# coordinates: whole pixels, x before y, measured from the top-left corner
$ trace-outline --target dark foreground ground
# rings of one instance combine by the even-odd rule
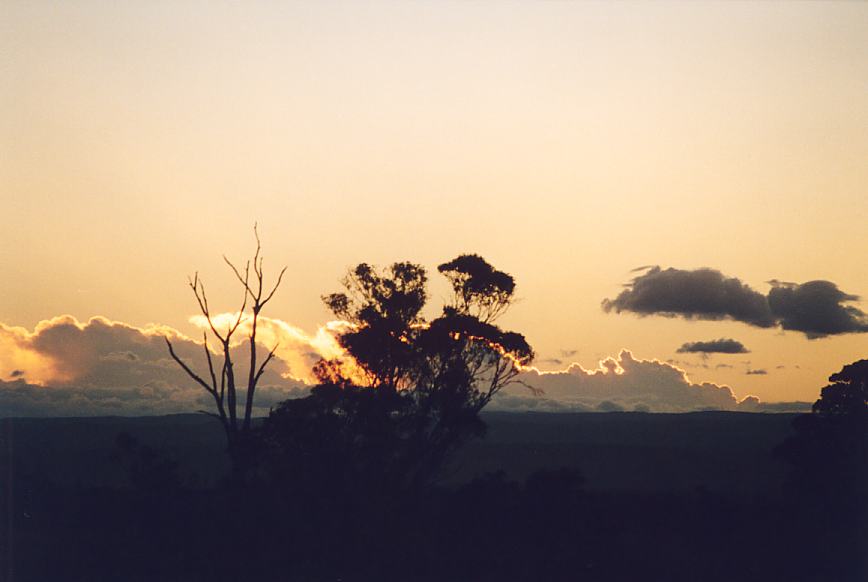
[[[801,580],[832,581],[866,580],[865,515],[846,499],[834,499],[834,481],[848,475],[828,475],[832,487],[808,491],[792,483],[790,468],[771,452],[791,434],[792,414],[706,413],[686,414],[596,413],[580,414],[487,413],[488,435],[462,449],[442,486],[400,502],[364,499],[295,499],[272,492],[243,491],[226,484],[222,434],[216,422],[198,414],[143,418],[7,419],[2,422],[0,578],[11,581],[52,580],[508,580]],[[118,458],[116,436],[123,432],[160,453],[155,461],[131,480],[129,464]],[[179,479],[167,477],[176,466]]]

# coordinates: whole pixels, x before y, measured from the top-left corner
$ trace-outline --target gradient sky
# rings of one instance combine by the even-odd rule
[[[226,310],[235,309],[232,281],[220,254],[240,259],[251,251],[253,222],[261,224],[267,266],[289,265],[287,281],[267,313],[312,332],[331,318],[319,300],[353,263],[410,260],[432,267],[462,252],[476,252],[517,278],[521,300],[503,322],[524,333],[543,359],[557,358],[591,367],[625,347],[641,358],[678,359],[693,379],[730,385],[738,396],[754,394],[765,400],[814,400],[827,375],[868,354],[868,335],[856,333],[808,341],[801,333],[755,328],[736,322],[698,322],[602,312],[600,302],[617,295],[635,267],[716,268],[765,293],[768,280],[831,280],[848,293],[868,296],[868,3],[723,3],[409,2],[381,3],[50,2],[5,0],[0,6],[0,195],[2,199],[0,322],[32,329],[39,321],[68,313],[84,321],[97,314],[138,326],[153,322],[192,332],[193,300],[184,282],[197,268]],[[675,353],[681,343],[722,337],[741,340],[752,353],[702,358]],[[446,292],[439,282],[432,287],[435,300]],[[746,375],[747,369],[766,369],[767,375]]]

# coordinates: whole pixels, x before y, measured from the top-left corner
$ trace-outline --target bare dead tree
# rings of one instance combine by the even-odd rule
[[[256,386],[278,347],[274,346],[262,361],[258,363],[256,336],[261,311],[274,295],[281,283],[287,267],[281,270],[275,284],[268,292],[265,282],[261,244],[257,226],[253,225],[256,242],[256,250],[252,261],[247,261],[243,269],[239,269],[224,255],[224,260],[231,269],[243,288],[243,298],[235,319],[222,331],[217,327],[208,300],[204,284],[197,273],[187,281],[213,335],[220,344],[222,351],[222,364],[218,378],[213,357],[208,342],[208,331],[203,332],[203,343],[209,375],[206,380],[195,372],[177,355],[169,338],[165,338],[171,357],[194,381],[205,389],[214,399],[217,413],[204,412],[219,419],[225,431],[230,450],[236,445],[239,439],[250,432]],[[243,415],[243,419],[239,425],[236,376],[231,352],[233,336],[245,319],[245,311],[249,308],[253,312],[248,335],[249,347],[249,366]],[[251,282],[251,265],[253,270]]]

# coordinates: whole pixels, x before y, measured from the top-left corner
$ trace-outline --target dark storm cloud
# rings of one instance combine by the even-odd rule
[[[733,354],[738,354],[749,353],[749,350],[740,342],[734,339],[722,338],[717,340],[689,342],[683,344],[677,351],[679,353],[697,353],[708,354],[712,353]]]
[[[868,332],[868,315],[850,303],[860,300],[858,296],[844,292],[833,282],[820,280],[799,284],[770,281],[772,288],[766,296],[753,289],[737,278],[724,276],[720,271],[707,268],[687,270],[655,266],[647,269],[627,283],[624,290],[614,299],[606,299],[601,303],[605,312],[630,312],[641,316],[654,315],[706,320],[732,320],[763,328],[777,327],[804,333],[810,340],[838,334]]]
[[[627,311],[642,315],[658,315],[710,320],[732,319],[761,327],[773,327],[775,323],[765,297],[736,278],[725,277],[720,271],[704,268],[691,271],[669,268],[665,270],[656,265],[634,278],[616,298],[603,300],[602,306],[605,311],[619,313]]]

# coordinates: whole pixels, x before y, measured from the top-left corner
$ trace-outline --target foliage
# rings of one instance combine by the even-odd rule
[[[512,276],[497,270],[477,255],[463,255],[438,268],[452,283],[453,295],[438,317],[428,322],[422,313],[427,301],[427,274],[424,267],[403,261],[380,271],[365,263],[357,266],[342,280],[345,291],[323,297],[324,302],[338,316],[352,324],[338,339],[347,354],[345,358],[320,362],[315,370],[321,382],[307,398],[283,402],[267,419],[263,432],[276,467],[293,467],[295,472],[320,483],[319,487],[332,487],[344,483],[356,489],[396,491],[434,481],[449,455],[469,438],[483,434],[485,427],[478,413],[503,387],[514,381],[521,367],[530,363],[534,352],[521,334],[500,329],[493,321],[513,303],[515,286]]]
[[[826,569],[818,579],[863,580],[868,567],[864,557],[865,542],[868,538],[868,459],[868,408],[866,404],[866,384],[868,380],[868,361],[862,360],[846,366],[828,379],[832,383],[823,388],[820,397],[813,406],[812,413],[798,416],[793,422],[794,434],[775,449],[775,455],[789,463],[791,469],[786,494],[798,508],[798,520],[792,525],[810,545],[804,551],[810,553],[816,563],[824,564]]]
[[[791,464],[794,472],[792,483],[799,488],[816,492],[836,490],[839,499],[845,499],[853,496],[841,494],[848,491],[861,496],[868,481],[868,407],[866,403],[866,385],[868,381],[868,361],[861,360],[846,366],[839,372],[830,376],[830,384],[822,389],[820,398],[813,404],[812,413],[798,416],[792,423],[796,433],[776,449],[776,454]]]
[[[868,415],[868,360],[861,360],[854,363],[847,365],[838,373],[831,375],[829,379],[832,383],[822,389],[820,397],[813,406],[813,412],[828,415],[851,415],[864,416]]]

